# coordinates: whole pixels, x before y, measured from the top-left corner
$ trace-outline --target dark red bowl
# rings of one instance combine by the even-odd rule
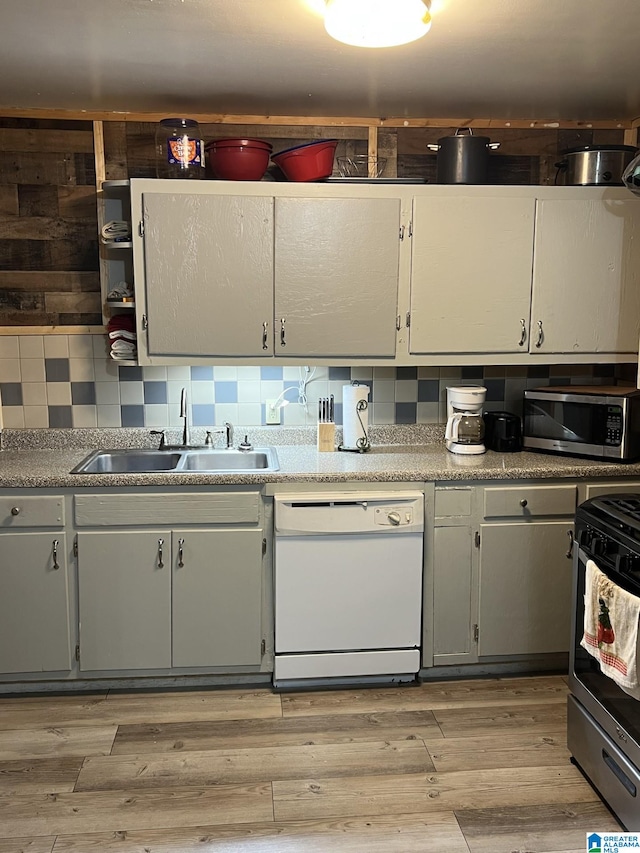
[[[320,180],[332,175],[335,152],[338,143],[338,139],[324,139],[286,149],[271,157],[272,161],[278,166],[290,181],[306,182]]]
[[[268,166],[272,146],[260,140],[236,139],[227,139],[210,141],[205,147],[206,154],[205,161],[207,176],[217,179],[230,180],[261,180]]]

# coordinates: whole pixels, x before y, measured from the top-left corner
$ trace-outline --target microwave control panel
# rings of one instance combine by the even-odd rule
[[[622,408],[619,406],[607,406],[605,441],[605,445],[612,446],[620,446],[622,439]]]

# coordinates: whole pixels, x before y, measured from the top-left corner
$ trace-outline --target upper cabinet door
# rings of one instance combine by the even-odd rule
[[[411,318],[409,348],[411,354],[482,353],[527,353],[529,320],[535,204],[535,198],[488,198],[458,196],[454,197],[415,197],[413,207],[411,294]]]
[[[236,196],[171,192],[143,194],[145,280],[148,326],[148,352],[150,356],[273,356],[273,199],[269,197]]]
[[[637,353],[640,318],[640,201],[631,198],[623,200],[540,200],[537,208],[532,310],[532,339],[530,350],[535,353]]]
[[[400,200],[383,198],[278,198],[276,202],[275,225],[275,312],[276,332],[275,355],[280,356],[372,356],[395,356],[399,254]]]

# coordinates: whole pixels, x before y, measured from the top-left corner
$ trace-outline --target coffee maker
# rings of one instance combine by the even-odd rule
[[[486,388],[479,386],[447,386],[447,421],[445,433],[445,443],[448,450],[453,453],[468,455],[481,454],[485,452],[484,438],[485,428],[482,411],[486,396]]]

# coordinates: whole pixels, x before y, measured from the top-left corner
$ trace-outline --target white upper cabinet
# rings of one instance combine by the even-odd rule
[[[186,192],[145,192],[142,199],[144,231],[144,266],[145,270],[148,354],[152,356],[263,356],[273,354],[272,320],[273,305],[273,198],[192,193]]]
[[[629,195],[627,199],[605,197],[601,200],[577,199],[540,199],[537,206],[532,306],[531,351],[541,353],[637,353],[640,321],[640,202]]]
[[[411,281],[411,322],[409,334],[409,350],[411,354],[480,353],[520,353],[527,351],[529,320],[535,205],[535,198],[478,197],[461,194],[447,197],[415,197],[413,206]]]
[[[277,198],[275,204],[275,307],[276,335],[275,354],[285,356],[370,356],[391,357],[395,356],[399,254],[400,200],[387,198]]]

